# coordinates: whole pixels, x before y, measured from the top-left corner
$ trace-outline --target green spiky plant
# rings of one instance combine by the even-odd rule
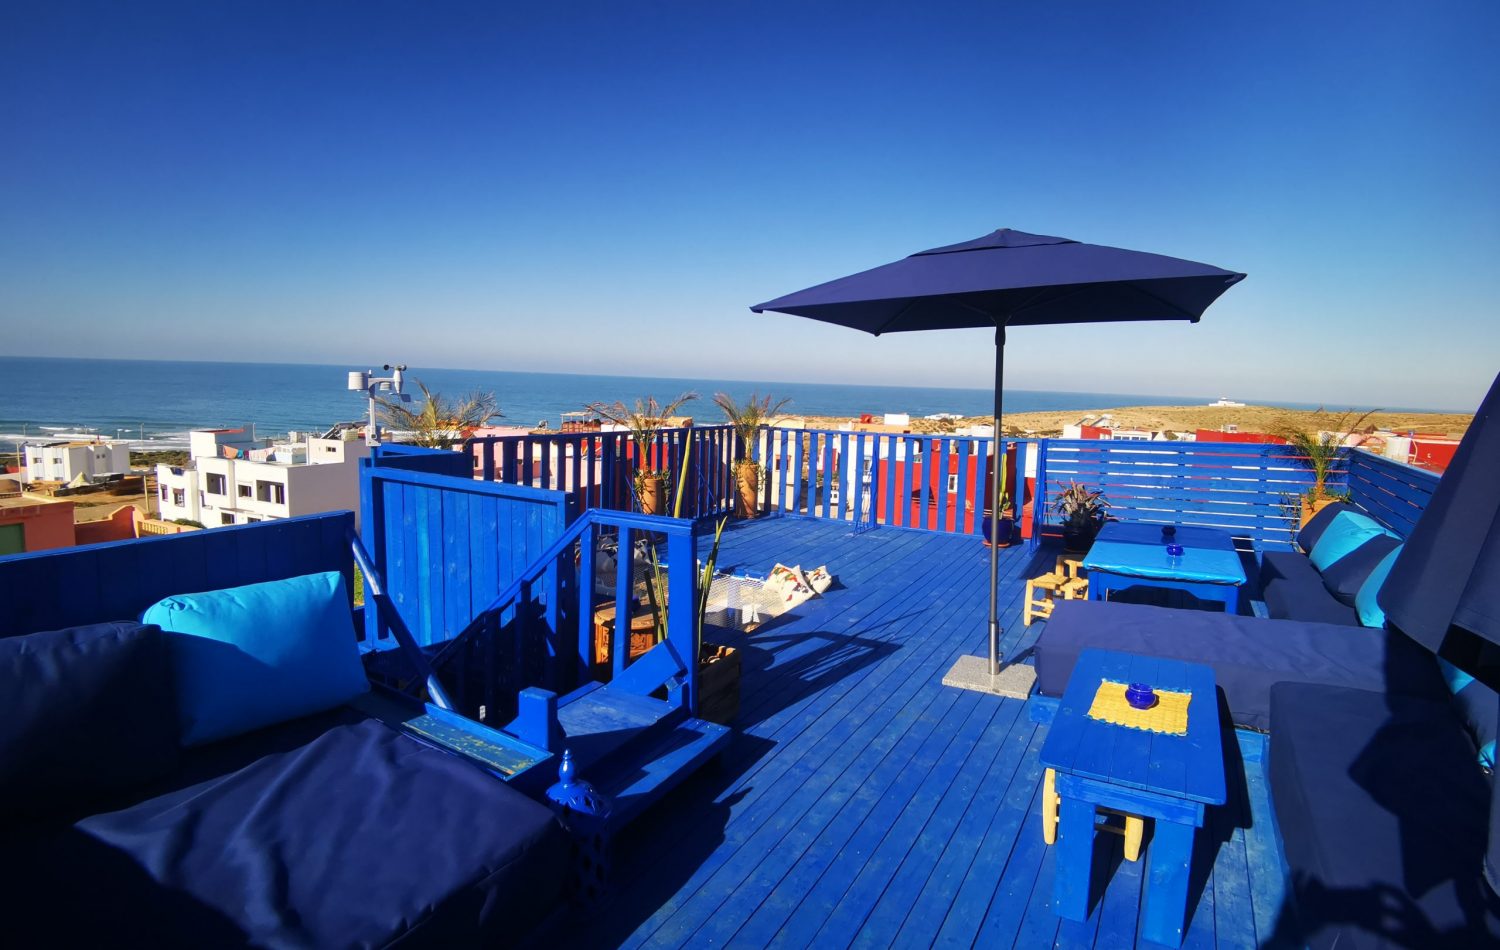
[[[739,492],[737,513],[744,517],[755,517],[755,500],[763,475],[763,467],[755,456],[761,429],[779,415],[790,399],[775,400],[769,395],[763,396],[753,393],[742,403],[723,391],[714,395],[713,400],[725,415],[744,451],[744,456],[735,462],[736,484]]]
[[[1320,408],[1306,423],[1284,422],[1272,427],[1271,434],[1284,438],[1297,459],[1309,469],[1313,476],[1313,484],[1303,495],[1304,503],[1310,507],[1320,502],[1334,500],[1344,496],[1327,488],[1328,482],[1350,450],[1367,440],[1368,435],[1358,435],[1351,444],[1345,439],[1358,431],[1376,410],[1369,410],[1355,417],[1355,410],[1349,410],[1335,418]]]
[[[628,429],[636,452],[636,471],[632,480],[632,485],[639,507],[645,511],[646,486],[651,480],[668,478],[671,473],[666,470],[653,468],[652,453],[659,433],[667,426],[669,418],[683,405],[698,398],[697,392],[687,391],[675,399],[663,405],[653,396],[638,398],[631,407],[620,400],[613,403],[594,402],[584,408],[611,423]]]
[[[445,398],[418,380],[417,385],[422,395],[421,403],[410,405],[388,398],[377,399],[381,421],[390,428],[412,432],[412,443],[425,448],[448,448],[465,438],[464,433],[483,426],[502,415],[494,393],[476,390],[455,399]]]

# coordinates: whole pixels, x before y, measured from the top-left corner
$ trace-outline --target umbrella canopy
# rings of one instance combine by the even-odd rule
[[[901,260],[793,293],[752,307],[753,312],[779,311],[877,334],[921,330],[1154,320],[1198,321],[1206,308],[1245,275],[1181,259],[1005,229],[974,240],[919,252]]]
[[[1378,596],[1389,622],[1436,653],[1454,627],[1493,643],[1500,643],[1500,417],[1500,379],[1496,378],[1397,560]]]
[[[1007,328],[1016,326],[1156,320],[1198,321],[1206,308],[1246,275],[1186,260],[1002,228],[974,240],[919,252],[907,258],[752,306],[752,312],[778,311],[878,334],[907,331],[991,327],[996,331],[995,387],[993,421],[998,459],[1003,386],[1003,350]],[[998,556],[992,547],[990,555],[989,676],[999,676]],[[999,500],[999,464],[991,464],[990,498]],[[999,504],[990,505],[991,538],[998,534]]]

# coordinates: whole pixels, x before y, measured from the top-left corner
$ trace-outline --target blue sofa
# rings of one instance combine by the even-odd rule
[[[456,755],[428,746],[347,705],[192,749],[179,748],[170,666],[157,627],[121,621],[0,641],[0,711],[0,804],[0,915],[13,946],[117,946],[124,933],[132,945],[160,947],[303,946],[483,946],[524,931],[560,902],[569,847],[551,811]],[[34,675],[22,689],[7,673],[20,669]]]
[[[1398,629],[1364,626],[1354,605],[1357,591],[1400,541],[1391,534],[1376,535],[1318,570],[1308,553],[1345,506],[1333,506],[1311,521],[1298,538],[1302,550],[1264,554],[1259,578],[1271,620],[1117,603],[1068,602],[1058,605],[1035,646],[1039,692],[1060,697],[1079,654],[1089,648],[1113,649],[1205,663],[1212,666],[1232,723],[1269,733],[1267,770],[1273,807],[1281,834],[1294,912],[1280,921],[1277,938],[1323,950],[1399,947],[1500,947],[1500,898],[1480,874],[1494,803],[1494,738],[1500,730],[1500,694],[1437,657]],[[1485,672],[1490,682],[1500,679],[1498,667]]]
[[[0,916],[4,946],[295,947],[360,946],[478,947],[510,943],[561,906],[573,847],[551,811],[463,756],[435,747],[384,721],[383,707],[366,696],[336,702],[204,742],[187,742],[182,731],[182,656],[157,626],[130,620],[164,596],[350,570],[348,512],[170,537],[0,558]]]
[[[1324,508],[1298,532],[1297,541],[1300,551],[1268,551],[1261,554],[1259,577],[1260,592],[1270,617],[1351,626],[1361,625],[1354,601],[1358,590],[1384,557],[1400,544],[1400,539],[1391,533],[1374,536],[1321,572],[1314,566],[1308,555],[1336,517],[1343,512],[1359,512],[1353,505],[1336,503]]]

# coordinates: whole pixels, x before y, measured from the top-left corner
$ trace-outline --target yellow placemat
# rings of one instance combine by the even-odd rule
[[[1125,695],[1128,684],[1102,680],[1087,713],[1088,717],[1122,726],[1178,736],[1186,735],[1188,707],[1191,699],[1191,692],[1155,690],[1158,701],[1151,709],[1141,710],[1130,706]]]

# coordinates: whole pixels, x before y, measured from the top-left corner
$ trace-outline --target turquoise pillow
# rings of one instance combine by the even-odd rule
[[[1496,759],[1497,735],[1500,735],[1500,704],[1494,691],[1465,671],[1438,657],[1438,663],[1450,691],[1453,695],[1459,712],[1478,749],[1478,761],[1484,768],[1494,770]]]
[[[1378,522],[1367,516],[1353,511],[1343,511],[1336,516],[1312,548],[1309,557],[1314,567],[1321,572],[1340,559],[1352,552],[1366,541],[1380,534],[1388,533]]]
[[[144,611],[140,622],[156,624],[165,632],[177,695],[180,738],[183,746],[196,746],[335,707],[369,690],[355,638],[349,600],[341,574],[329,572],[234,588],[165,598]]]
[[[1355,598],[1355,607],[1362,625],[1369,627],[1384,628],[1385,615],[1378,602],[1378,594],[1402,549],[1403,545],[1396,545],[1376,566],[1360,587]]]

